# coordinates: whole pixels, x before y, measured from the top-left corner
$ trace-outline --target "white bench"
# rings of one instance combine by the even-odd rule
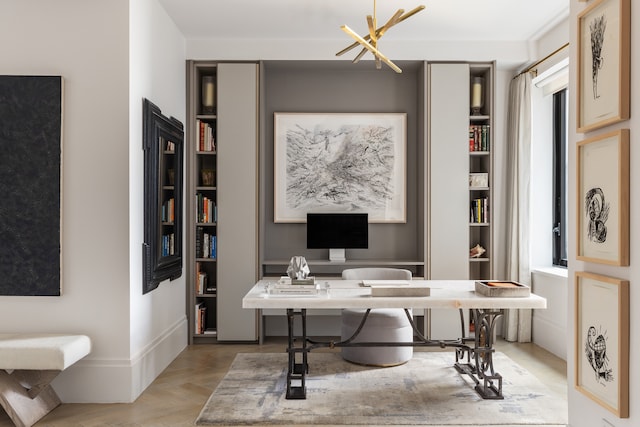
[[[62,371],[87,355],[91,349],[91,342],[88,336],[80,335],[44,334],[0,334],[0,403],[15,425],[19,427],[30,427],[61,403],[59,398],[49,383]]]

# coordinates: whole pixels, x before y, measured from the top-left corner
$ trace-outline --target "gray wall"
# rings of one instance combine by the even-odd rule
[[[303,255],[309,260],[328,259],[328,250],[306,250],[306,224],[274,223],[273,154],[274,129],[273,118],[275,112],[305,112],[332,113],[339,112],[378,113],[401,112],[407,114],[407,165],[406,224],[369,224],[369,249],[357,249],[347,250],[347,258],[361,260],[381,259],[388,260],[424,260],[423,214],[422,153],[423,138],[420,133],[424,119],[419,107],[424,101],[422,80],[424,67],[422,62],[399,63],[404,72],[400,75],[388,69],[376,70],[371,63],[354,65],[350,62],[282,61],[269,61],[262,64],[261,152],[261,260],[288,259],[294,255]]]

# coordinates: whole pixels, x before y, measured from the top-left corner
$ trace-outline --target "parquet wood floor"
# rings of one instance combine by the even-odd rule
[[[227,344],[197,345],[187,347],[143,393],[135,402],[128,404],[62,404],[36,424],[36,427],[63,427],[76,426],[80,427],[115,426],[121,427],[138,426],[192,426],[202,407],[219,382],[224,376],[237,353],[265,352],[270,353],[285,351],[286,343],[284,339],[272,338],[261,345],[255,344]],[[566,395],[566,363],[550,353],[532,344],[516,344],[499,341],[496,346],[497,350],[503,352],[534,374],[557,392]],[[0,427],[14,426],[8,416],[0,409]]]

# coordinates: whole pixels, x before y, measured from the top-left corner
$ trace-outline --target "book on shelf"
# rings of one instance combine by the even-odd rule
[[[195,242],[196,254],[196,258],[201,258],[203,257],[203,253],[202,248],[203,250],[204,231],[203,227],[197,227],[196,229]]]
[[[196,334],[202,334],[206,327],[206,310],[207,308],[204,302],[198,302],[195,306],[194,325],[194,329]]]
[[[175,255],[175,234],[173,233],[168,234],[162,235],[161,250],[161,255],[166,256]]]
[[[489,215],[488,197],[483,197],[481,198],[476,198],[471,201],[471,207],[470,222],[477,224],[484,224],[489,222]]]
[[[202,227],[198,227],[196,234],[196,258],[204,258],[217,259],[217,236],[203,231]]]
[[[175,218],[175,198],[170,198],[163,203],[161,211],[162,222],[174,222]]]
[[[217,207],[215,201],[201,193],[196,193],[196,207],[197,205],[196,214],[197,212],[196,222],[201,223],[207,223],[214,224],[217,220]]]
[[[198,137],[197,152],[216,152],[215,143],[215,139],[213,126],[208,122],[197,119],[196,122],[196,128]]]
[[[489,151],[490,139],[490,125],[486,124],[481,125],[477,124],[473,124],[469,126],[469,151],[473,152],[476,151]]]
[[[201,266],[200,262],[196,262],[196,282],[195,291],[196,295],[200,295],[204,294],[208,284],[208,280],[207,273],[201,270]]]

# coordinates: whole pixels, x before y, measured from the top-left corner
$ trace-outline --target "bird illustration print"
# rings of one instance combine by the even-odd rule
[[[585,345],[585,354],[590,365],[594,371],[597,382],[609,382],[614,380],[612,370],[609,367],[609,361],[606,350],[606,339],[604,334],[598,332],[595,326],[590,326],[587,333],[587,341]]]

